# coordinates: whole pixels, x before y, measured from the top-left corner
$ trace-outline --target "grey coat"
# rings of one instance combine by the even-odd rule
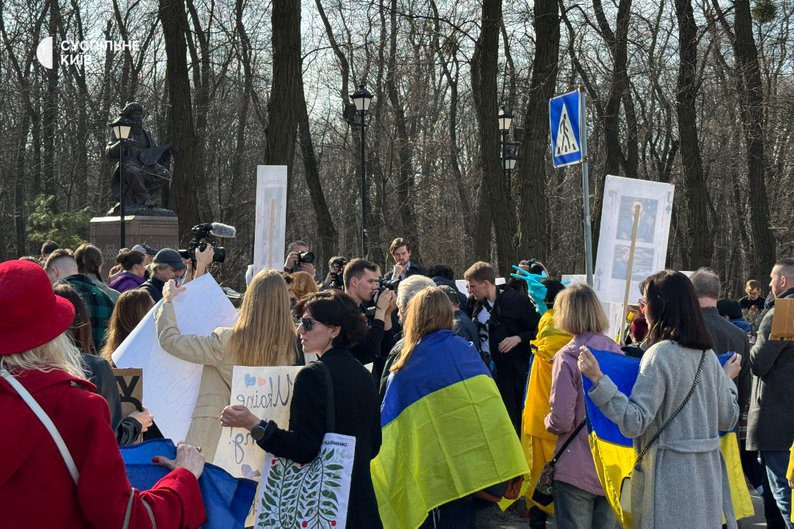
[[[794,441],[794,391],[792,387],[794,379],[794,341],[774,341],[769,339],[774,311],[774,307],[764,315],[759,328],[756,342],[750,351],[750,365],[754,375],[753,388],[748,417],[747,448],[751,450],[778,451],[788,451]],[[794,289],[786,292],[782,297],[794,297]]]
[[[706,355],[700,380],[690,400],[645,455],[641,465],[642,477],[632,481],[632,524],[635,529],[649,529],[679,527],[720,528],[724,511],[729,528],[736,528],[726,471],[719,444],[719,430],[727,431],[733,428],[739,417],[736,387],[725,374],[715,355],[709,350]],[[683,401],[692,386],[701,356],[701,351],[685,348],[672,341],[663,341],[649,348],[642,358],[639,375],[630,397],[622,394],[606,375],[589,393],[592,400],[610,420],[617,424],[624,435],[634,439],[635,450],[641,450]]]
[[[712,349],[718,355],[730,352],[741,354],[741,370],[734,382],[736,382],[741,413],[746,413],[749,407],[751,384],[750,357],[750,345],[746,334],[740,329],[721,316],[715,307],[701,308],[701,313],[712,343]]]

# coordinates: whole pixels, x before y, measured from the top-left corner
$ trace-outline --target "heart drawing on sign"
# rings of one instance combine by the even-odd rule
[[[269,380],[265,379],[267,378],[257,377],[257,382],[259,386],[264,386],[267,382]]]
[[[256,382],[256,377],[253,375],[249,374],[245,374],[244,378],[244,382],[246,387],[254,386]]]

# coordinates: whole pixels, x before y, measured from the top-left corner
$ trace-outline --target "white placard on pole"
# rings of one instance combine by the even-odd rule
[[[674,191],[674,186],[670,184],[626,178],[608,175],[605,182],[598,250],[594,278],[594,288],[603,302],[623,304],[633,223],[633,206],[641,203],[641,212],[638,225],[630,289],[629,304],[639,297],[638,285],[643,279],[665,267]]]
[[[285,257],[284,252],[286,232],[287,190],[287,166],[276,166],[258,165],[257,170],[256,207],[254,244],[254,263],[247,268],[246,280],[249,284],[252,277],[262,269],[269,268],[280,270],[283,265]]]

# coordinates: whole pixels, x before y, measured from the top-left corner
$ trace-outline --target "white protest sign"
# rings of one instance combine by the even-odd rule
[[[635,205],[640,204],[640,211],[630,289],[630,301],[639,296],[638,285],[643,279],[665,267],[674,191],[674,185],[664,183],[632,179],[608,175],[605,183],[598,250],[594,278],[594,288],[603,302],[617,303],[622,305],[625,292],[628,259],[630,247]]]
[[[179,359],[165,352],[159,345],[155,328],[154,315],[161,305],[162,301],[154,306],[112,355],[113,361],[120,368],[135,367],[142,368],[146,383],[143,389],[143,403],[154,415],[157,426],[165,436],[177,442],[185,439],[191,420],[199,390],[202,366]],[[211,274],[206,274],[184,285],[187,290],[172,300],[180,333],[207,336],[217,327],[230,326],[237,320],[237,312]]]
[[[263,420],[273,421],[281,428],[288,428],[293,382],[301,366],[256,367],[242,366],[234,366],[233,371],[230,405],[245,405],[254,415]],[[221,434],[213,463],[223,468],[236,477],[244,477],[250,479],[259,480],[264,461],[265,453],[252,438],[250,432],[243,428],[223,428]]]
[[[467,296],[470,296],[467,287],[467,281],[464,279],[455,280],[456,288],[462,293]],[[505,277],[498,277],[494,279],[496,285],[502,285],[506,283]]]
[[[560,281],[567,285],[580,284],[587,284],[587,278],[586,274],[563,274]]]
[[[257,170],[256,203],[254,249],[254,263],[248,267],[245,280],[249,283],[255,274],[266,268],[281,270],[285,259],[284,252],[286,232],[287,190],[287,166],[274,166],[258,165]]]

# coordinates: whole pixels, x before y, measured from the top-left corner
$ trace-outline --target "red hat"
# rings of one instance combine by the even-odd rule
[[[75,311],[70,301],[55,294],[46,273],[42,267],[30,261],[12,260],[0,263],[0,335],[0,355],[7,355],[24,352],[50,342],[68,329],[74,319]]]

